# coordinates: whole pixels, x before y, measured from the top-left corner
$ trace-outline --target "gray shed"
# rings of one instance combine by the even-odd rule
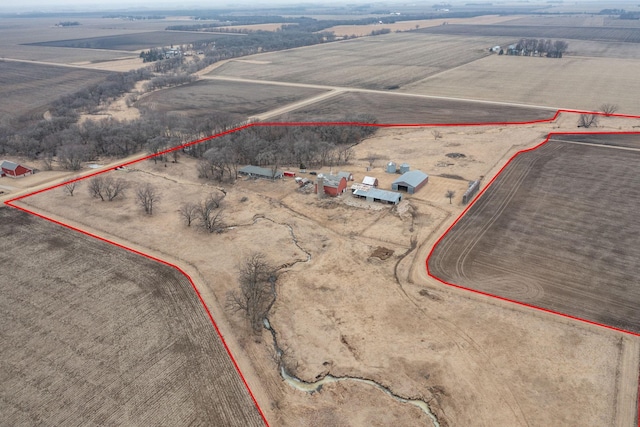
[[[363,198],[370,202],[379,202],[391,204],[398,204],[402,199],[402,195],[399,193],[386,190],[382,190],[373,188],[367,189],[358,189],[354,190],[353,195],[359,198]]]
[[[392,189],[398,191],[405,191],[410,194],[414,193],[422,187],[428,182],[428,175],[420,170],[413,170],[405,173],[395,180],[392,184]]]
[[[263,178],[274,179],[278,179],[283,177],[283,172],[278,170],[274,171],[272,169],[259,167],[258,166],[248,165],[238,170],[238,173],[250,177]]]

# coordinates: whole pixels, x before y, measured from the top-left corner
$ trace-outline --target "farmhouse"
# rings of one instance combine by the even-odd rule
[[[319,177],[315,186],[315,193],[322,192],[319,194],[326,194],[330,196],[335,197],[345,192],[347,187],[347,181],[345,177],[341,177],[330,175],[325,176],[321,174],[317,176]]]
[[[9,177],[16,178],[25,176],[33,174],[33,170],[25,166],[9,161],[4,161],[0,162],[0,177],[8,176]]]
[[[354,190],[353,195],[356,197],[365,199],[370,202],[379,202],[391,204],[398,204],[402,199],[402,195],[399,193],[386,190],[381,190],[376,188],[370,187],[368,188],[360,187]]]
[[[238,170],[238,173],[252,178],[260,178],[275,179],[279,179],[283,177],[283,172],[276,170],[269,169],[251,165],[248,165]]]
[[[418,170],[414,170],[405,173],[395,180],[392,184],[392,189],[398,191],[405,191],[410,194],[414,193],[425,185],[428,181],[428,175],[423,172]]]

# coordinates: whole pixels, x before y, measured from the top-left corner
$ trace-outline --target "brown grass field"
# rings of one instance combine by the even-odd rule
[[[149,108],[154,110],[184,114],[194,117],[202,117],[214,112],[223,112],[231,115],[240,122],[252,115],[265,112],[273,109],[323,92],[322,90],[308,88],[207,80],[200,80],[191,84],[152,93],[143,97],[136,104],[136,108]]]
[[[355,111],[372,115],[381,123],[482,123],[517,122],[538,120],[552,118],[556,111],[549,109],[531,108],[493,104],[481,104],[468,101],[460,101],[443,99],[356,92],[347,92],[296,110],[279,117],[285,121],[335,121],[344,120],[344,111]]]
[[[598,147],[551,141],[540,148],[517,156],[437,246],[429,261],[430,273],[448,282],[636,333],[640,333],[640,316],[636,308],[640,300],[640,291],[636,278],[640,273],[640,247],[637,243],[640,227],[634,219],[640,197],[640,180],[635,171],[640,160],[640,153],[615,147]]]
[[[13,209],[0,208],[0,234],[3,244],[0,260],[2,271],[0,310],[2,360],[0,364],[0,410],[2,424],[16,426],[51,425],[226,425],[234,426],[263,425],[262,419],[223,346],[188,279],[174,269]]]
[[[277,52],[255,55],[251,57],[266,62],[261,65],[237,61],[232,61],[216,69],[210,74],[257,79],[377,89],[396,88],[455,67],[471,62],[488,55],[488,47],[511,42],[510,38],[495,38],[479,37],[471,39],[467,37],[429,35],[416,33],[401,33],[357,39]]]
[[[102,81],[111,73],[103,71],[96,71],[19,62],[0,61],[0,99],[0,113],[6,117],[17,117],[22,114],[35,113],[43,113],[49,103],[64,95],[74,93],[82,88]]]

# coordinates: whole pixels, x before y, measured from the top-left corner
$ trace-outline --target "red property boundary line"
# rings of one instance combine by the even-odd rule
[[[124,167],[160,156],[249,128],[254,127],[279,127],[304,126],[308,127],[323,126],[360,126],[382,128],[460,127],[467,126],[515,126],[554,122],[561,113],[584,114],[592,114],[601,116],[640,119],[640,116],[621,114],[607,114],[600,112],[595,112],[567,109],[558,109],[551,118],[528,121],[514,122],[455,123],[391,124],[348,122],[257,122],[245,124],[219,133],[214,135],[196,140],[136,159],[119,164],[115,166],[56,184],[7,200],[3,204],[109,244],[160,263],[175,269],[188,279],[232,362],[235,369],[241,379],[266,426],[270,426],[268,422],[236,360],[195,283],[188,273],[176,265],[156,257],[47,216],[24,207],[19,206],[14,203],[32,196]],[[473,200],[455,221],[436,242],[432,248],[426,260],[427,275],[446,285],[538,310],[633,335],[640,336],[631,332],[527,304],[493,295],[447,282],[431,274],[428,267],[428,262],[435,248],[444,237],[517,155],[538,148],[547,142],[553,135],[570,134],[576,134],[576,132],[564,132],[560,133],[550,133],[544,141],[534,147],[517,152],[500,170]],[[635,132],[603,132],[603,134],[640,134]],[[638,408],[640,408],[640,378],[639,376],[638,399]],[[587,134],[596,134],[599,132],[590,132]]]

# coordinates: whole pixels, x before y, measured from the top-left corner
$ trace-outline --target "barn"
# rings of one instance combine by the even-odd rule
[[[249,165],[242,168],[237,172],[241,175],[253,178],[279,179],[283,177],[283,172],[276,170],[275,171],[271,169],[267,168],[258,167],[258,166]]]
[[[340,177],[330,175],[324,176],[319,174],[317,182],[315,186],[315,193],[318,193],[319,189],[319,185],[323,187],[323,193],[330,196],[335,197],[345,192],[347,187],[347,181],[344,176]]]
[[[0,162],[0,178],[5,176],[15,178],[26,176],[33,174],[33,170],[25,166],[9,161],[4,161]]]
[[[374,177],[366,176],[365,176],[362,183],[369,186],[376,187],[378,186],[378,179]]]
[[[425,185],[428,181],[428,175],[420,170],[414,170],[405,173],[395,180],[392,184],[392,189],[396,191],[404,191],[410,194],[413,194]]]
[[[397,205],[402,199],[402,195],[400,193],[384,190],[373,188],[358,188],[354,190],[353,195],[356,197],[365,199],[370,202],[377,202]]]

